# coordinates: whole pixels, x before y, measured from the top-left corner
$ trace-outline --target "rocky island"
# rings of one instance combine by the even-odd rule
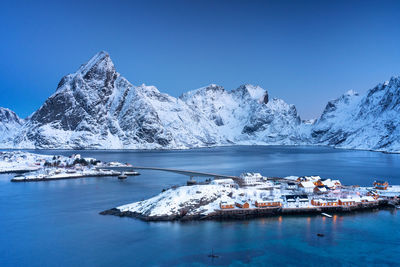
[[[390,206],[395,207],[399,204],[400,186],[390,186],[384,181],[375,181],[373,187],[346,186],[341,184],[340,180],[324,179],[318,176],[311,176],[297,177],[293,176],[281,178],[273,177],[264,177],[257,173],[245,173],[235,179],[219,179],[209,180],[204,183],[171,188],[149,199],[121,206],[102,212],[103,215],[112,215],[132,217],[148,221],[188,220],[207,219],[244,218],[290,214],[299,214],[329,212],[346,212],[382,208]]]
[[[73,154],[68,157],[57,155],[44,155],[18,151],[11,151],[9,152],[0,152],[0,173],[15,173],[19,174],[10,180],[13,182],[20,182],[43,181],[65,179],[88,177],[113,176],[120,176],[122,173],[109,168],[118,167],[131,167],[131,165],[117,162],[103,162],[94,158],[85,158],[78,154]],[[129,172],[133,175],[139,174],[134,172]]]

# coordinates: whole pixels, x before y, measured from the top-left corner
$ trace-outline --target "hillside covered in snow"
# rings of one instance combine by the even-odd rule
[[[261,87],[247,84],[230,91],[214,84],[185,93],[178,98],[162,93],[155,87],[143,85],[135,86],[117,72],[108,53],[101,51],[75,72],[62,78],[55,91],[36,112],[24,120],[8,109],[0,108],[0,148],[47,148],[70,149],[175,149],[237,144],[242,145],[329,145],[338,147],[368,149],[395,152],[400,151],[399,136],[399,127],[400,89],[399,78],[395,78],[370,90],[368,94],[362,97],[351,91],[333,101],[329,102],[320,118],[315,121],[302,122],[294,105],[290,105],[279,99],[273,98]]]

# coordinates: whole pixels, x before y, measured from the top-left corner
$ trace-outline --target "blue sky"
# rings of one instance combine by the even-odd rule
[[[78,67],[100,50],[108,51],[118,71],[133,84],[149,84],[157,86],[160,91],[176,96],[186,91],[198,88],[211,83],[216,83],[228,89],[233,89],[244,83],[257,84],[268,90],[271,96],[281,98],[290,103],[295,104],[302,118],[318,117],[328,100],[334,99],[351,88],[362,93],[395,75],[400,75],[400,2],[392,1],[75,1],[3,1],[0,11],[0,57],[0,106],[7,107],[15,111],[22,117],[30,115],[54,92],[59,81],[64,75],[76,71]]]

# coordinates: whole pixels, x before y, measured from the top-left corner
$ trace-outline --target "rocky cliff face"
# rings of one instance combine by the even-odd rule
[[[18,117],[17,114],[10,110],[9,109],[0,107],[0,143],[2,144],[6,144],[11,145],[14,137],[14,134],[19,130],[21,126],[24,122],[24,120]]]
[[[210,124],[202,118],[201,114],[197,114],[180,100],[161,93],[154,86],[133,86],[117,72],[107,52],[100,52],[87,63],[81,66],[77,72],[66,76],[61,80],[55,93],[33,114],[15,139],[15,147],[55,148],[181,148],[211,144],[215,144],[218,140]]]
[[[62,78],[54,94],[48,98],[42,106],[25,121],[19,119],[16,114],[6,109],[0,109],[0,140],[3,148],[54,148],[77,149],[89,148],[116,149],[127,149],[190,148],[217,145],[240,144],[272,144],[276,145],[319,144],[339,147],[393,151],[400,151],[399,135],[400,89],[399,78],[395,78],[370,90],[363,98],[351,90],[339,98],[328,103],[320,118],[315,121],[302,122],[294,106],[287,104],[282,100],[270,97],[267,91],[260,87],[247,84],[230,91],[214,84],[188,92],[177,98],[161,93],[153,86],[134,86],[117,72],[107,52],[100,52],[75,72]]]
[[[153,86],[134,86],[117,72],[107,52],[100,52],[85,64],[80,67],[76,73],[67,75],[61,79],[56,91],[28,120],[14,139],[14,146],[22,148],[129,148],[186,148],[247,142],[283,144],[291,142],[292,134],[290,130],[300,123],[295,108],[277,99],[269,100],[267,92],[259,87],[244,85],[235,90],[229,92],[217,85],[211,85],[185,94],[178,99],[161,93]]]
[[[399,77],[394,77],[389,81],[378,85],[369,91],[365,96],[361,97],[357,93],[350,91],[339,98],[328,103],[323,113],[313,127],[312,131],[313,143],[331,145],[337,147],[348,148],[365,149],[395,152],[400,150],[400,81]]]

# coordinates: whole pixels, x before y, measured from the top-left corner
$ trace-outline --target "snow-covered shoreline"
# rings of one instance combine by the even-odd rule
[[[338,180],[325,179],[316,176],[312,177],[287,177],[278,182],[265,177],[253,185],[244,186],[236,182],[220,180],[215,180],[210,183],[184,186],[169,189],[149,199],[124,205],[102,212],[103,215],[114,215],[138,218],[147,221],[194,220],[201,219],[242,218],[277,215],[278,214],[302,214],[328,212],[347,212],[387,207],[388,201],[392,201],[393,197],[400,196],[400,186],[390,186],[384,190],[380,190],[373,187],[364,187],[342,186]]]
[[[115,162],[106,163],[93,158],[84,158],[77,154],[73,154],[69,157],[56,155],[45,155],[19,151],[5,151],[0,153],[0,174],[5,173],[20,173],[10,180],[13,182],[19,182],[42,181],[79,178],[88,177],[117,176],[121,174],[120,172],[103,168],[112,167],[129,167],[132,165]]]

